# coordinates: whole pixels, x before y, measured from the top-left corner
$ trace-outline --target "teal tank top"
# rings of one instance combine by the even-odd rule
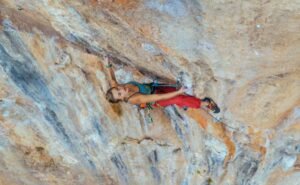
[[[152,89],[150,84],[143,84],[135,81],[131,81],[126,84],[131,84],[137,86],[139,89],[139,93],[146,94],[151,94]]]

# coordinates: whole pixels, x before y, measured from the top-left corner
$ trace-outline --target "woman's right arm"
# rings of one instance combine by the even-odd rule
[[[112,65],[110,61],[110,58],[106,56],[104,58],[106,65],[106,66],[108,69],[108,74],[111,87],[115,87],[118,86],[118,82],[117,81],[113,70]]]
[[[187,88],[183,87],[182,88],[176,91],[162,94],[154,94],[148,95],[138,94],[130,98],[129,102],[133,104],[138,104],[154,102],[162,100],[164,100],[172,98],[178,95],[185,94],[183,93],[187,90],[185,89]]]

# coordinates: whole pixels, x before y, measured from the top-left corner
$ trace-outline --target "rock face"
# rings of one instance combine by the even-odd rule
[[[300,3],[296,0],[254,0],[250,1],[210,0],[195,1],[189,0],[83,0],[79,1],[65,0],[0,0],[0,185],[92,185],[96,184],[111,185],[155,185],[208,185],[212,184],[239,185],[299,185],[300,171],[300,33]],[[216,100],[222,109],[221,113],[213,118],[203,110],[182,110],[175,106],[150,111],[153,122],[148,121],[148,112],[129,104],[112,105],[105,100],[105,93],[109,86],[107,75],[103,61],[104,54],[112,56],[117,78],[121,84],[133,79],[142,82],[157,80],[164,82],[174,82],[180,73],[188,74],[187,83],[193,87],[193,93],[198,97],[210,96]]]

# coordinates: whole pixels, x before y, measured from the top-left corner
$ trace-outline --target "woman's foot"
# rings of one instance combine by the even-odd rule
[[[205,102],[207,103],[206,107],[210,110],[214,112],[212,113],[218,113],[220,112],[220,108],[218,106],[211,98],[207,97],[206,97],[200,101]]]

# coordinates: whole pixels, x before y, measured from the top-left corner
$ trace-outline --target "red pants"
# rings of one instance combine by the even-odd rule
[[[196,96],[184,95],[178,95],[174,97],[166,100],[162,100],[155,102],[154,107],[160,107],[158,106],[166,107],[166,106],[175,104],[180,107],[199,108],[201,107],[201,101],[200,99],[195,97]],[[176,88],[174,87],[156,87],[154,94],[161,94],[176,91]]]

